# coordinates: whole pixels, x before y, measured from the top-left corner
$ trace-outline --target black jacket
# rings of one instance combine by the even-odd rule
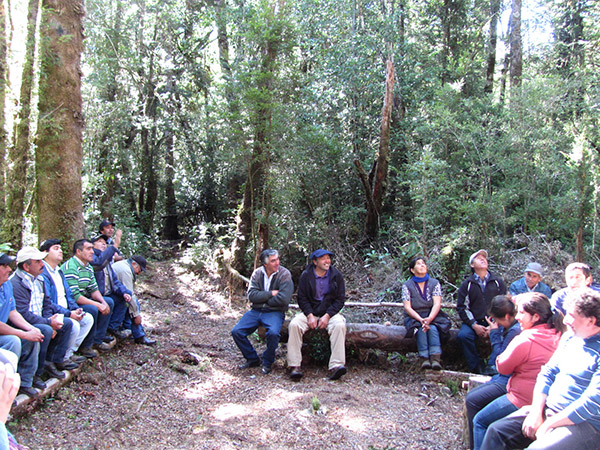
[[[474,274],[465,279],[459,288],[457,300],[457,311],[464,324],[471,326],[476,322],[487,327],[485,320],[485,316],[489,314],[489,309],[493,298],[498,295],[504,295],[507,291],[506,286],[502,279],[489,271],[489,278],[486,284],[485,290],[483,293],[480,286],[476,280]]]
[[[316,316],[322,316],[327,313],[331,317],[338,313],[343,307],[345,303],[345,285],[343,277],[339,271],[334,267],[330,266],[329,292],[325,294],[323,301],[319,301],[315,299],[316,287],[316,280],[314,272],[314,266],[311,262],[302,273],[299,282],[297,298],[298,304],[302,311],[307,317],[310,313]]]

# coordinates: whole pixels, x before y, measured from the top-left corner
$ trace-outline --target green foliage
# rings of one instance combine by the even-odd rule
[[[316,413],[318,411],[321,409],[321,403],[320,401],[316,395],[314,395],[311,400],[311,405],[312,411]]]

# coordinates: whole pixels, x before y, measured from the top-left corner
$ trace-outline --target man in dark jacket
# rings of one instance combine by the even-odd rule
[[[345,318],[339,313],[345,303],[345,285],[343,277],[339,271],[331,265],[331,256],[334,254],[322,248],[313,252],[310,256],[311,262],[305,269],[300,278],[298,290],[298,305],[302,311],[293,318],[289,326],[288,355],[288,364],[291,379],[297,381],[302,378],[301,363],[302,357],[301,350],[304,333],[309,329],[327,329],[330,338],[331,352],[329,363],[329,378],[333,380],[338,379],[346,373],[345,360],[345,346],[346,324]]]
[[[488,335],[488,324],[486,320],[492,299],[498,295],[504,295],[507,291],[506,286],[502,279],[488,271],[488,252],[482,249],[472,254],[469,261],[473,273],[461,285],[458,292],[457,305],[457,311],[463,323],[459,331],[458,338],[464,353],[469,370],[474,373],[480,373],[485,370],[479,356],[476,346],[476,339],[485,339]]]
[[[294,289],[290,271],[280,265],[278,251],[268,248],[261,253],[260,258],[262,265],[253,272],[248,289],[248,299],[251,305],[251,310],[246,312],[231,332],[233,339],[247,361],[238,368],[245,369],[252,367],[258,367],[261,363],[259,356],[247,337],[262,325],[266,330],[266,337],[267,347],[262,356],[262,373],[267,374],[271,372],[273,363],[275,359],[275,352],[279,343],[281,327]]]

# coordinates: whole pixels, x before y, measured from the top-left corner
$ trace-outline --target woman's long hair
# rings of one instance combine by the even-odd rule
[[[566,330],[563,320],[564,316],[560,311],[553,309],[549,300],[544,294],[537,292],[530,292],[516,295],[514,299],[517,304],[522,306],[524,311],[532,315],[537,314],[541,318],[533,325],[547,324],[561,333],[562,333]]]

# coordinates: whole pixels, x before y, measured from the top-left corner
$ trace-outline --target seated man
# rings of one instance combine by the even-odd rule
[[[309,329],[327,329],[330,338],[331,354],[328,367],[330,380],[337,380],[347,372],[345,365],[345,346],[346,324],[345,318],[339,313],[345,303],[345,283],[342,275],[336,268],[331,265],[331,256],[334,254],[322,248],[313,252],[310,257],[311,261],[301,275],[299,283],[297,299],[299,307],[302,311],[293,318],[289,325],[288,356],[288,365],[291,380],[298,381],[304,376],[301,370],[303,334]]]
[[[73,256],[62,265],[61,269],[70,288],[73,297],[83,310],[91,314],[94,318],[94,325],[90,333],[94,335],[93,340],[96,349],[103,352],[110,350],[110,346],[106,345],[115,338],[106,335],[106,333],[114,306],[113,300],[109,297],[104,298],[100,293],[90,263],[92,262],[94,254],[93,249],[93,245],[88,239],[80,239],[74,243],[73,250]]]
[[[115,274],[113,268],[112,258],[115,253],[115,246],[108,247],[107,242],[108,238],[104,235],[100,235],[92,240],[94,251],[94,256],[91,265],[94,270],[94,275],[100,292],[103,297],[109,297],[114,301],[114,306],[109,323],[107,331],[109,334],[119,339],[125,339],[127,336],[119,330],[124,318],[125,311],[132,298],[132,291],[126,288],[119,280]]]
[[[514,296],[522,293],[533,292],[540,292],[550,299],[552,295],[552,291],[549,286],[542,282],[543,274],[543,267],[538,263],[532,262],[527,265],[524,272],[524,276],[510,285],[509,290],[510,294]]]
[[[598,449],[600,441],[600,293],[589,289],[580,289],[568,296],[564,305],[567,312],[564,322],[572,332],[565,335],[554,354],[538,375],[535,386],[532,404],[524,407],[512,414],[494,423],[488,428],[481,448],[487,450],[527,448],[532,449]]]
[[[25,246],[17,254],[17,269],[11,278],[16,305],[16,309],[26,321],[40,330],[44,336],[44,340],[41,344],[36,375],[41,376],[44,371],[48,376],[62,379],[66,376],[61,370],[71,370],[77,368],[78,364],[65,359],[69,344],[73,324],[71,320],[62,315],[56,305],[52,304],[44,289],[44,285],[40,276],[44,268],[43,259],[47,256],[47,252],[41,252],[32,247]]]
[[[485,318],[490,308],[492,299],[498,295],[506,294],[506,287],[502,279],[488,271],[488,254],[486,250],[481,249],[471,255],[469,261],[471,268],[472,274],[464,280],[459,289],[457,299],[457,311],[463,323],[459,331],[458,340],[461,345],[469,370],[473,373],[479,373],[491,371],[481,361],[476,345],[477,339],[488,339],[488,324]],[[496,361],[490,361],[488,365],[493,365]]]
[[[39,377],[35,376],[38,366],[38,360],[40,348],[40,343],[44,341],[44,336],[38,329],[27,322],[16,309],[11,282],[7,281],[11,270],[9,264],[17,259],[0,252],[0,348],[6,349],[14,353],[19,357],[18,364],[18,371],[21,377],[19,393],[25,394],[31,397],[36,397],[38,393],[35,388],[45,389],[46,385]]]
[[[265,327],[267,348],[262,355],[262,373],[266,375],[271,372],[275,357],[275,353],[279,343],[281,327],[294,289],[291,274],[287,269],[280,265],[279,255],[277,251],[272,249],[266,249],[259,255],[262,266],[253,271],[248,289],[248,299],[251,305],[251,309],[245,313],[232,330],[231,335],[246,360],[247,361],[238,368],[245,369],[252,367],[258,367],[261,363],[259,356],[247,337],[261,326]]]
[[[44,260],[44,268],[41,275],[46,293],[53,304],[58,306],[59,312],[72,320],[73,326],[68,349],[65,357],[79,363],[83,362],[87,358],[97,357],[98,353],[92,349],[93,336],[90,332],[94,324],[94,319],[92,315],[84,311],[75,301],[59,264],[63,261],[63,255],[60,239],[48,239],[41,244],[40,251],[48,253]],[[78,349],[81,356],[73,355]]]
[[[126,304],[128,309],[118,313],[116,309],[114,314],[114,327],[122,326],[131,330],[135,343],[145,345],[155,345],[157,341],[147,337],[142,324],[140,305],[138,300],[134,293],[136,276],[146,270],[147,262],[145,258],[140,255],[135,255],[128,259],[116,262],[112,266],[114,273],[119,281],[123,284],[125,288],[132,292],[131,298]],[[111,328],[113,324],[111,319]]]
[[[567,287],[559,290],[554,293],[551,298],[551,304],[557,309],[564,314],[566,314],[563,304],[568,295],[576,290],[583,288],[588,287],[599,292],[600,287],[593,282],[591,267],[587,264],[579,262],[575,262],[568,265],[565,271],[565,278]]]

